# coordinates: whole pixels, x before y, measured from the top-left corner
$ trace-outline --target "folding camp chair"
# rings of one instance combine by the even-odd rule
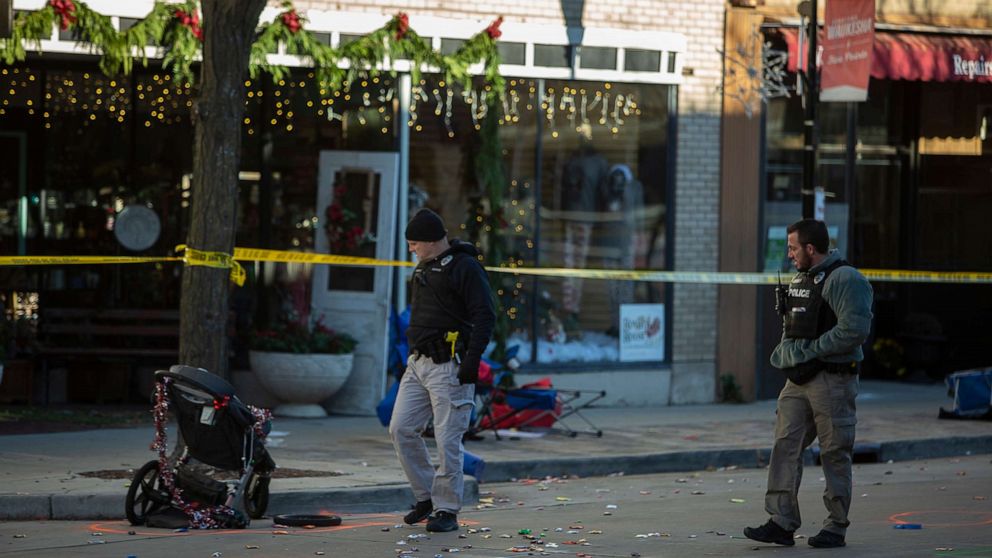
[[[583,433],[601,437],[603,431],[580,412],[607,395],[605,391],[572,390],[553,388],[547,379],[517,388],[502,389],[498,387],[498,373],[492,386],[483,386],[476,395],[480,399],[478,419],[468,433],[473,436],[484,430],[492,430],[496,439],[502,439],[498,430],[508,428],[542,428],[563,433],[571,437]],[[576,417],[588,425],[589,430],[574,430],[564,419],[572,416]]]

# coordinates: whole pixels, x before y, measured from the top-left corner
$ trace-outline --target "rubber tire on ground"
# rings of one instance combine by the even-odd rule
[[[159,486],[159,462],[155,460],[146,463],[136,472],[128,489],[125,501],[125,511],[128,521],[133,525],[144,525],[149,514],[169,504],[170,498]],[[135,508],[140,505],[140,509]]]
[[[273,523],[278,525],[293,526],[306,526],[323,527],[336,526],[341,524],[342,520],[339,516],[333,515],[297,514],[281,514],[273,517]]]
[[[263,517],[268,505],[270,492],[269,487],[271,477],[267,475],[262,475],[253,472],[246,482],[244,501],[245,511],[251,519],[259,519]]]

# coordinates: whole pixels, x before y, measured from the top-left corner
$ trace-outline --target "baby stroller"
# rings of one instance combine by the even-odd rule
[[[132,525],[172,527],[172,523],[199,528],[245,528],[252,519],[262,518],[268,504],[270,475],[276,466],[263,444],[270,427],[270,413],[245,404],[236,397],[233,386],[223,379],[200,368],[176,365],[167,371],[161,370],[155,373],[156,401],[154,412],[156,431],[152,449],[158,451],[160,458],[148,462],[135,473],[126,497],[126,516]],[[167,455],[165,425],[170,402],[185,446],[181,455],[173,463]],[[216,469],[238,472],[238,481],[222,482],[196,470],[187,463],[191,458]]]

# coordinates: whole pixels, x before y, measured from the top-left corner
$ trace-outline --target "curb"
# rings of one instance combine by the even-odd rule
[[[272,493],[266,515],[294,513],[317,513],[324,511],[343,513],[369,513],[406,511],[415,500],[409,486],[397,484],[327,490],[301,490]],[[108,519],[119,520],[124,517],[125,495],[124,491],[117,493],[10,495],[0,495],[0,520],[98,520]],[[479,493],[478,482],[472,478],[465,478],[463,497],[465,506],[473,506],[478,503]]]
[[[484,482],[508,482],[523,478],[541,478],[552,476],[594,477],[621,473],[633,475],[696,471],[721,467],[762,468],[767,465],[770,448],[751,449],[723,449],[649,454],[486,462]],[[407,484],[388,484],[328,490],[298,490],[272,493],[267,514],[319,512],[323,510],[346,513],[373,513],[406,510],[414,498]],[[120,493],[72,494],[32,494],[0,495],[0,520],[46,520],[121,519],[123,515],[125,494]],[[923,439],[858,444],[855,448],[855,463],[875,463],[962,456],[977,454],[992,454],[992,435],[986,436]],[[479,484],[474,478],[465,477],[464,500],[466,506],[477,504],[479,496]],[[811,465],[817,463],[818,451],[813,449],[804,453],[804,464]]]

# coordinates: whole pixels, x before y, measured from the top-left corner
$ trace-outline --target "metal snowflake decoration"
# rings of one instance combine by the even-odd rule
[[[747,117],[751,118],[760,103],[767,103],[770,99],[791,96],[790,88],[786,81],[788,74],[787,70],[788,52],[775,49],[766,41],[756,24],[746,44],[739,44],[735,53],[728,53],[718,49],[725,59],[725,68],[724,85],[718,88],[741,104]],[[760,48],[760,68],[753,63],[757,57]]]

